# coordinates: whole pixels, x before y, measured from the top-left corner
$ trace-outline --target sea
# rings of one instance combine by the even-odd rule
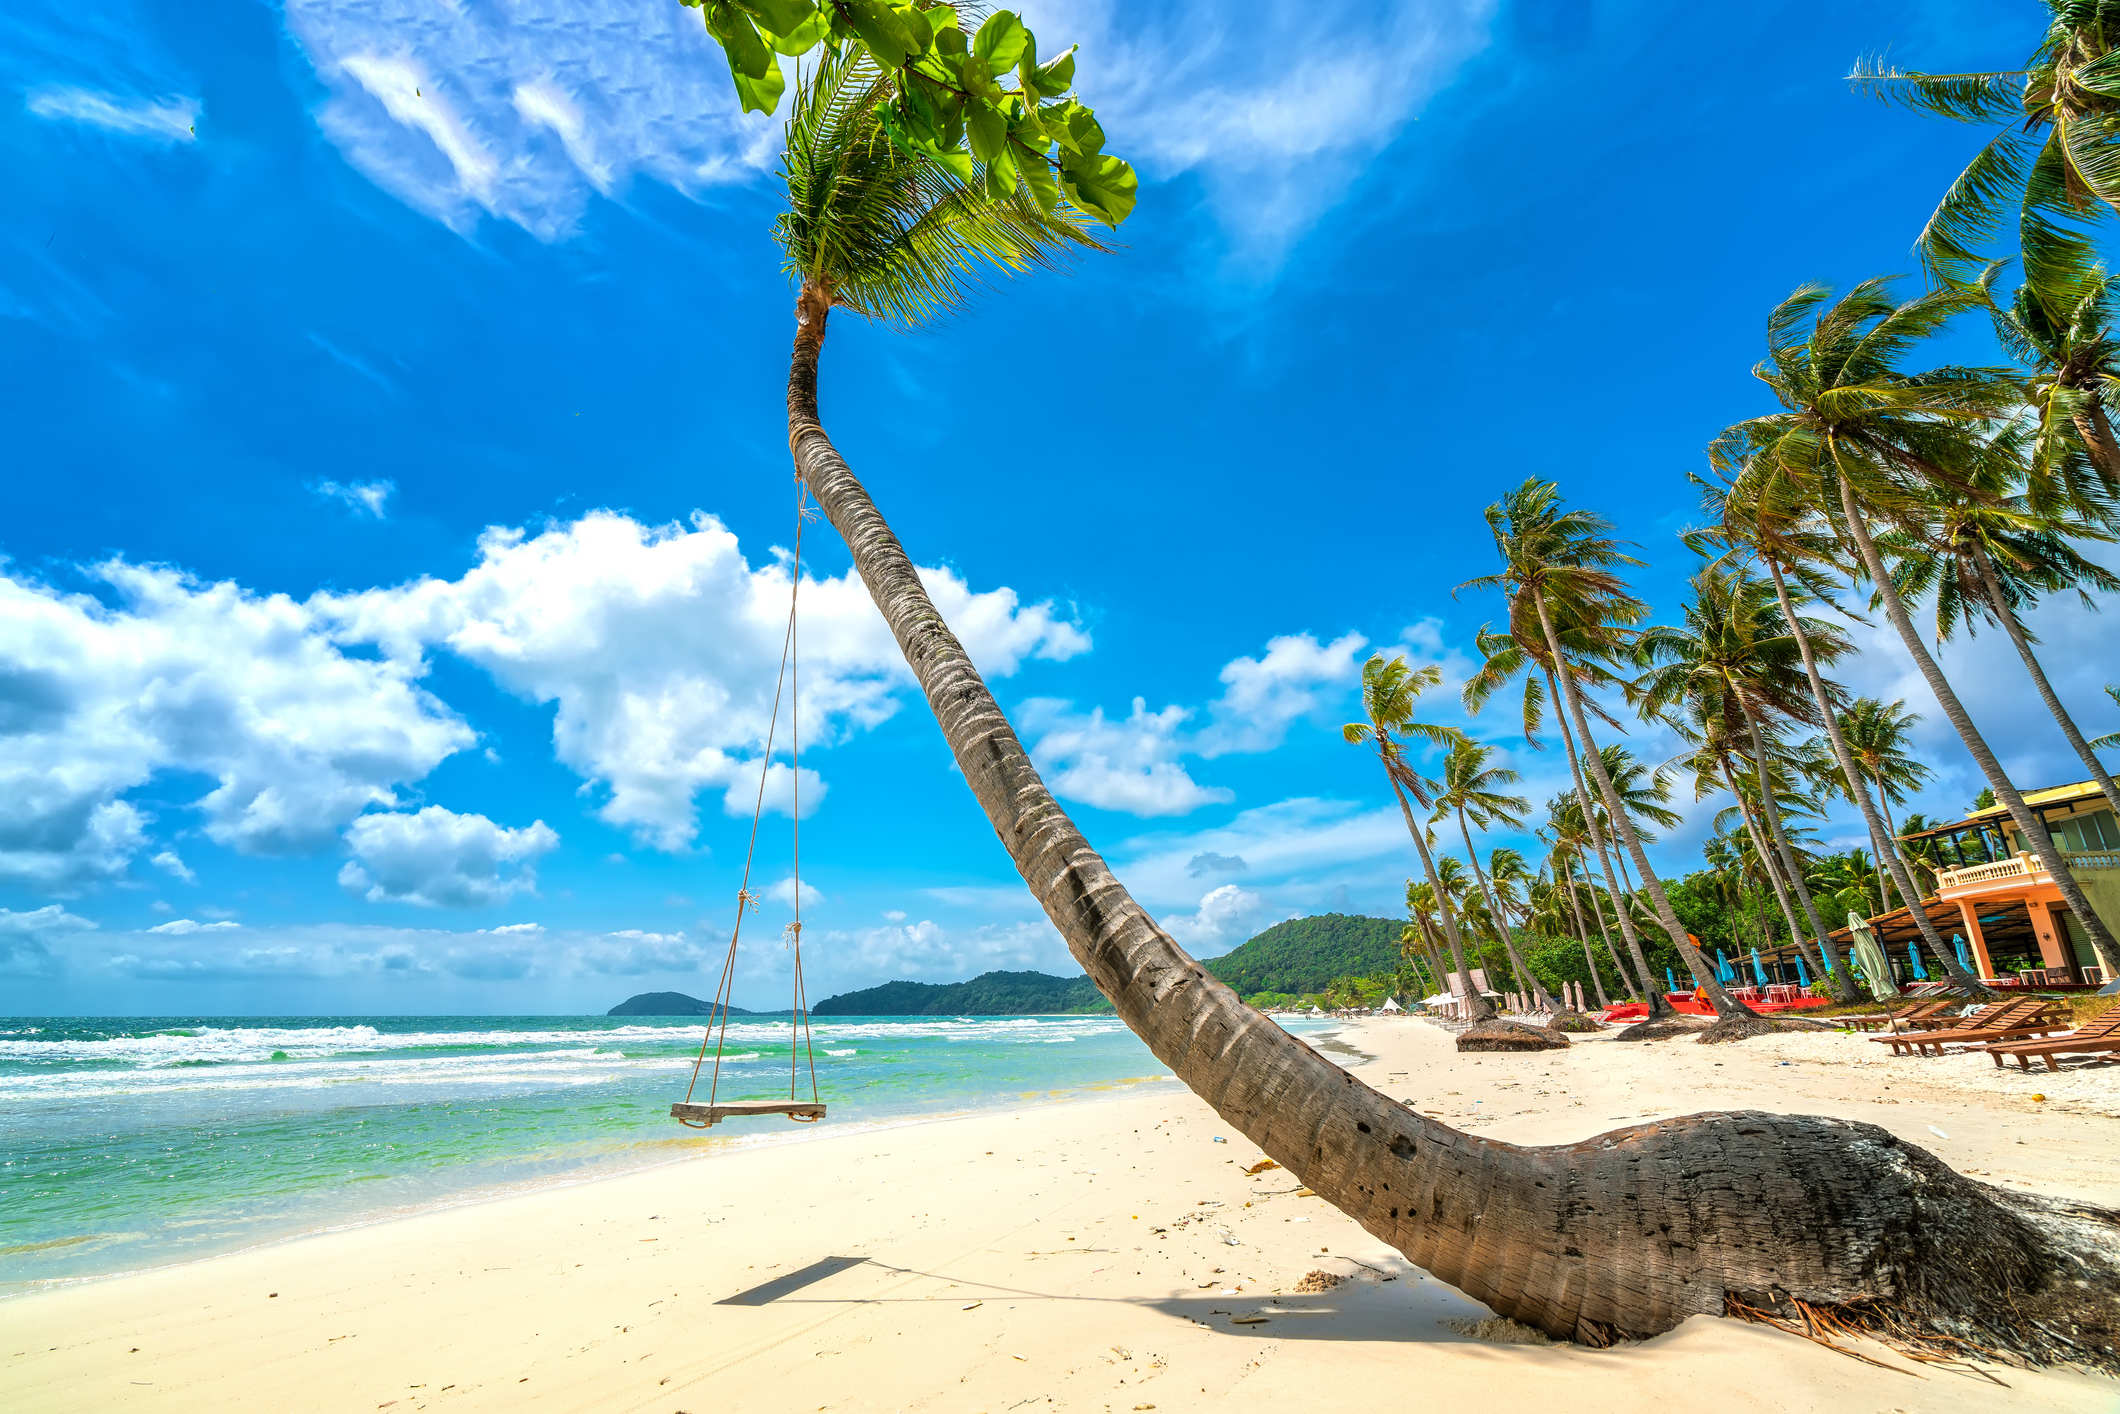
[[[150,1268],[544,1187],[596,1180],[721,1150],[985,1111],[1094,1100],[1176,1083],[1132,1032],[1111,1016],[812,1017],[805,1047],[786,1018],[732,1018],[722,1039],[721,1099],[788,1099],[793,1059],[798,1099],[810,1098],[810,1062],[828,1116],[818,1125],[755,1117],[693,1131],[668,1118],[670,1103],[687,1098],[705,1031],[702,1018],[580,1017],[270,1017],[0,1018],[0,1300],[64,1282]],[[712,1047],[691,1098],[705,1099],[712,1076]],[[1329,1021],[1286,1020],[1291,1031],[1322,1031]]]

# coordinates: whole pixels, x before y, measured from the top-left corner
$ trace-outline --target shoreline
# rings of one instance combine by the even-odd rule
[[[1409,1378],[1433,1399],[1476,1399],[1514,1409],[1563,1400],[1595,1410],[1691,1410],[1706,1386],[1737,1411],[1919,1408],[1925,1414],[2109,1410],[2120,1383],[2064,1370],[1996,1372],[2004,1384],[1914,1366],[1878,1346],[1860,1347],[1881,1369],[1765,1328],[1701,1316],[1647,1342],[1604,1350],[1531,1343],[1361,1230],[1279,1168],[1248,1174],[1261,1155],[1182,1086],[1138,1087],[1095,1104],[1056,1103],[724,1151],[714,1166],[682,1162],[119,1277],[70,1283],[0,1307],[12,1407],[35,1411],[107,1406],[410,1411],[461,1406],[699,1414],[708,1404],[755,1410],[995,1413],[1011,1408],[1186,1411],[1350,1401],[1403,1400]],[[1893,1066],[1890,1097],[1858,1066],[1795,1065],[1767,1037],[1729,1047],[1612,1044],[1609,1033],[1559,1052],[1459,1056],[1448,1033],[1421,1020],[1363,1019],[1333,1027],[1365,1081],[1477,1133],[1518,1143],[1570,1142],[1652,1113],[1763,1107],[1871,1119],[1921,1144],[1961,1171],[2108,1204],[2120,1199],[2111,1118],[2081,1110],[2028,1113],[2004,1088],[1990,1098],[1919,1084],[1920,1064]],[[2120,1068],[2074,1072],[2111,1087]]]

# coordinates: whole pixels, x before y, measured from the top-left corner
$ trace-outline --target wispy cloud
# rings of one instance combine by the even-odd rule
[[[1028,0],[1023,9],[1044,41],[1082,44],[1081,83],[1112,138],[1109,148],[1136,161],[1153,179],[1196,174],[1240,261],[1269,271],[1348,190],[1364,168],[1488,42],[1494,0],[1408,0],[1382,5],[1344,0],[1266,0],[1237,9],[1207,0],[1181,0],[1154,13],[1108,0]]]
[[[593,193],[616,197],[636,174],[689,193],[754,176],[765,168],[778,144],[781,121],[740,114],[722,57],[693,10],[654,0],[529,0],[503,7],[460,5],[434,0],[289,0],[287,25],[331,94],[316,114],[321,128],[355,167],[410,206],[466,233],[485,215],[515,223],[545,241],[571,234]]]
[[[394,482],[386,479],[362,483],[344,484],[329,480],[316,483],[312,489],[321,496],[341,501],[357,514],[366,513],[379,520],[384,519],[387,501],[396,489]]]
[[[190,97],[137,98],[69,86],[52,86],[31,90],[26,106],[33,115],[47,120],[80,123],[122,135],[164,144],[195,141],[195,126],[202,106]]]

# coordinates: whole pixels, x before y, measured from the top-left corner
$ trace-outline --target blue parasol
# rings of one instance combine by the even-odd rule
[[[1676,993],[1678,990],[1672,969],[1667,966],[1666,973],[1669,992]]]
[[[1914,942],[1909,939],[1908,950],[1912,971],[1916,980],[1925,981],[1929,979],[1926,971]]]
[[[1973,971],[1973,966],[1967,945],[1961,935],[1953,934],[1952,942],[1962,969],[1970,975]]]
[[[1799,951],[1796,957],[1796,966],[1799,976],[1799,983],[1807,989],[1811,985],[1803,957]]]
[[[1759,985],[1763,987],[1769,984],[1759,952],[1755,945],[1751,951],[1753,969]]]

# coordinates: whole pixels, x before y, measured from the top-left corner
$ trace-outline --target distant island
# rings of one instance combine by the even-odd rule
[[[606,1016],[706,1016],[713,1012],[712,1004],[681,993],[671,992],[653,992],[634,996],[608,1010]],[[731,1005],[726,1010],[731,1016],[748,1016],[757,1014]]]
[[[1352,915],[1328,914],[1283,921],[1268,928],[1224,956],[1203,961],[1205,969],[1245,998],[1266,993],[1298,997],[1322,991],[1339,977],[1365,977],[1393,971],[1400,965],[1400,940],[1405,921]]]
[[[991,971],[966,982],[943,984],[892,981],[875,987],[829,997],[813,1006],[814,1016],[939,1015],[1017,1015],[1109,1011],[1111,1007],[1087,976],[1065,978],[1034,972]]]

